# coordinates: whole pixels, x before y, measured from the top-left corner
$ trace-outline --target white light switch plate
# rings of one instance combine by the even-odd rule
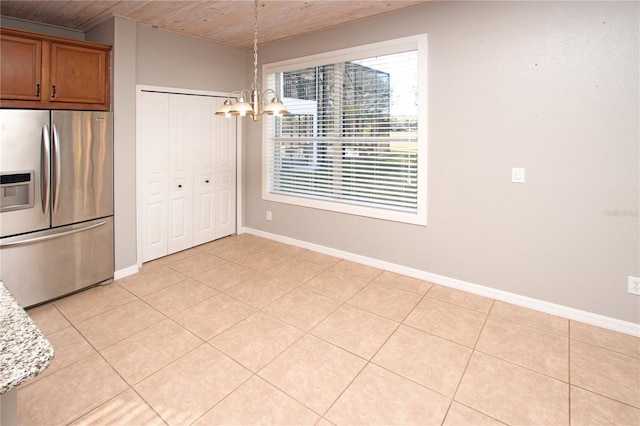
[[[512,182],[517,183],[525,183],[525,169],[523,168],[512,168]]]

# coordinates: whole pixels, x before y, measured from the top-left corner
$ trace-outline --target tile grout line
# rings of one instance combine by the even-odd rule
[[[568,372],[567,370],[568,396],[568,404],[567,402],[569,424],[572,425],[571,419],[572,411],[571,407],[572,399],[571,397],[572,393],[571,389],[572,387],[571,360],[572,360],[571,353],[571,321],[568,321],[567,328],[567,366]]]
[[[489,310],[485,315],[485,319],[472,348],[469,357],[461,374],[455,389],[452,395],[450,405],[447,410],[447,416],[453,404],[453,402],[457,402],[456,397],[458,393],[472,359],[477,349],[477,344],[488,321],[490,314],[493,309],[495,301],[496,300],[492,300],[491,306]],[[492,416],[486,413],[475,408],[472,409],[492,418]]]

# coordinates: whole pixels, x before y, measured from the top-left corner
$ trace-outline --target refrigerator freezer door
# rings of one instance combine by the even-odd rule
[[[0,110],[0,233],[2,237],[45,229],[50,226],[47,201],[48,165],[49,111],[17,110]]]
[[[0,257],[2,261],[0,268],[0,279],[23,307],[30,307],[65,295],[81,289],[114,278],[113,221],[112,217],[87,222],[3,239],[0,243]]]
[[[52,227],[60,226],[113,215],[113,171],[112,114],[108,112],[68,111],[52,111]]]

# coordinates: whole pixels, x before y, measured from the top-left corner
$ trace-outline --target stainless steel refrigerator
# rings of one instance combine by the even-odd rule
[[[92,285],[112,281],[114,272],[113,219],[113,138],[112,112],[26,110],[11,110],[1,109],[0,114],[0,279],[14,295],[23,307],[30,307],[68,294]]]

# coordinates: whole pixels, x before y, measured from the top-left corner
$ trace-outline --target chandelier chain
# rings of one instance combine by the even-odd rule
[[[253,57],[254,61],[254,81],[253,83],[256,88],[258,87],[257,79],[258,49],[258,0],[255,0],[254,13],[254,53]]]

